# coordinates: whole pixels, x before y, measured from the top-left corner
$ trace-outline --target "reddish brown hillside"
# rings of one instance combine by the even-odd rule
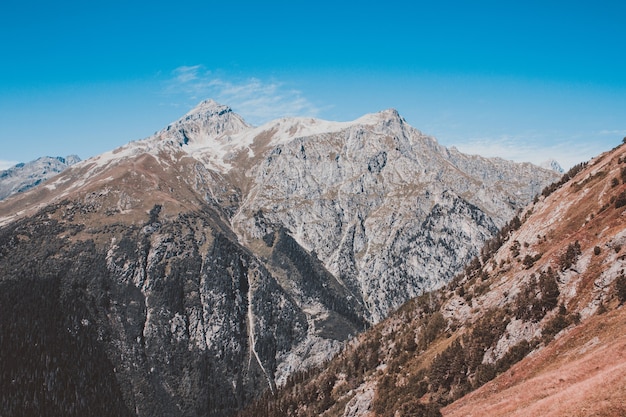
[[[491,382],[442,410],[444,416],[622,416],[626,414],[626,312],[622,305],[626,296],[626,289],[624,244],[626,240],[626,149],[622,146],[593,160],[570,181],[529,209],[525,223],[493,258],[498,267],[486,266],[485,271],[498,277],[490,286],[492,290],[487,296],[475,301],[472,307],[494,306],[510,299],[529,275],[551,268],[557,272],[560,292],[559,301],[570,314],[578,314],[581,322],[558,334],[555,341],[535,351],[511,369]],[[537,325],[524,329],[529,336],[544,335],[557,316],[549,315]]]
[[[445,417],[467,416],[595,416],[618,417],[626,415],[626,336],[626,309],[621,308],[602,315],[595,316],[516,365],[508,371],[476,391],[455,402],[441,411]]]

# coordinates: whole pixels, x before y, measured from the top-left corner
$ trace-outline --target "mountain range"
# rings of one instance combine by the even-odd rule
[[[394,109],[367,115],[351,122],[332,122],[308,118],[283,118],[254,128],[228,107],[208,99],[153,136],[75,164],[39,186],[0,202],[0,362],[9,364],[0,376],[4,415],[41,414],[43,409],[50,415],[223,416],[232,414],[267,392],[274,393],[302,369],[312,369],[331,359],[353,337],[383,320],[414,297],[444,287],[506,226],[547,186],[561,177],[553,170],[498,159],[467,155],[444,147],[406,123]],[[459,315],[468,309],[459,304]]]
[[[42,157],[27,163],[20,163],[6,170],[0,172],[0,201],[14,194],[26,191],[36,186],[59,173],[68,167],[80,161],[79,157],[75,155],[71,155],[66,157]]]
[[[626,241],[626,146],[622,145],[570,170],[561,180],[544,189],[542,193],[483,247],[480,254],[446,286],[413,299],[382,321],[350,342],[342,352],[324,366],[294,374],[278,393],[263,398],[239,413],[238,417],[275,415],[296,416],[447,416],[626,416],[626,308],[626,285],[624,245]]]

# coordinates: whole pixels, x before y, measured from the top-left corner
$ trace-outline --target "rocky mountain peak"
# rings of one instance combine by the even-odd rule
[[[565,172],[564,170],[558,162],[554,159],[548,159],[540,164],[540,167],[547,169],[549,169],[561,174]]]
[[[215,114],[220,115],[226,113],[232,112],[232,108],[226,105],[221,104],[212,99],[207,99],[202,101],[187,113],[185,116],[192,115],[200,114],[208,115]]]
[[[406,126],[406,121],[399,113],[396,109],[392,108],[381,111],[365,115],[358,119],[353,122],[357,124],[369,126],[374,126],[380,128],[387,128],[392,127],[401,128],[402,126]]]
[[[403,123],[406,121],[404,119],[395,108],[391,108],[375,113],[379,118],[382,121],[395,121]]]
[[[228,106],[220,104],[210,98],[201,102],[195,107],[181,118],[157,134],[157,137],[173,139],[180,145],[195,144],[205,144],[219,137],[231,135],[242,132],[251,128],[251,127],[241,116],[237,114]]]
[[[69,155],[65,157],[56,157],[56,159],[62,163],[69,165],[72,165],[81,161],[81,159],[79,156],[72,154],[74,155]]]

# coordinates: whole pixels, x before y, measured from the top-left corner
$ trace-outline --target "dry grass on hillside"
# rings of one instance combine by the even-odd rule
[[[496,417],[501,416],[550,416],[554,417],[589,416],[617,417],[626,415],[626,308],[622,307],[609,313],[595,316],[574,329],[535,354],[528,357],[494,380],[443,409],[442,413],[445,417],[478,416]]]

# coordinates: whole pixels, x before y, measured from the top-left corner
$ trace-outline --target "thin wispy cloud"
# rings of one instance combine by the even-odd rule
[[[173,72],[176,81],[180,83],[187,83],[196,80],[198,72],[201,66],[197,65],[195,66],[183,66],[176,68]]]
[[[250,78],[238,80],[221,78],[199,65],[178,67],[172,73],[172,77],[166,82],[165,95],[177,105],[190,107],[205,99],[211,98],[223,104],[228,105],[250,122],[254,124],[260,124],[279,117],[302,116],[317,117],[321,110],[310,101],[298,90],[290,87],[285,83],[274,80],[262,80],[258,78]]]
[[[578,142],[575,147],[571,145],[572,141],[564,140],[559,142],[549,141],[536,136],[526,135],[503,135],[494,137],[471,138],[454,145],[462,152],[487,157],[497,157],[518,162],[529,162],[539,164],[553,158],[566,170],[571,166],[589,159],[603,151],[597,144],[591,143],[583,145]]]
[[[617,129],[615,130],[601,130],[599,133],[599,135],[608,136],[615,136],[619,137],[620,136],[625,136],[626,138],[626,129],[622,129],[622,130]]]

